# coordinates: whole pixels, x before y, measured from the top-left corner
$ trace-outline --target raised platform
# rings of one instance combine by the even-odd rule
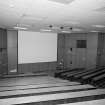
[[[13,74],[9,75],[11,74],[7,75],[1,76],[1,78],[11,78],[22,77],[26,77],[39,76],[47,76],[49,74],[42,72],[38,72],[40,73],[31,73],[19,74]]]

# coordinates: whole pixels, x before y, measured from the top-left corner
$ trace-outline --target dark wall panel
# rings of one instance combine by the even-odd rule
[[[98,40],[97,53],[97,66],[105,66],[105,33],[99,33],[98,36]]]
[[[8,66],[7,53],[7,30],[5,29],[0,29],[0,75],[4,75],[8,73]]]
[[[2,48],[7,48],[7,30],[4,29],[2,32]]]
[[[56,70],[56,66],[57,62],[41,62],[39,63],[30,63],[22,64],[18,64],[18,72],[21,73],[31,73],[34,72],[32,73],[40,72],[44,72],[50,74],[48,75],[53,75]]]

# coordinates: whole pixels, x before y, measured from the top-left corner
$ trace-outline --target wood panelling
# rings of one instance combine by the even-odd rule
[[[0,29],[0,48],[7,48],[7,33],[6,29]]]
[[[7,48],[7,30],[5,29],[0,29],[0,48]]]
[[[2,48],[2,29],[0,29],[0,48]]]
[[[67,68],[72,68],[70,69],[75,68],[84,68],[86,63],[86,57],[85,59],[86,55],[86,48],[77,48],[77,40],[86,40],[86,33],[81,33],[75,34],[76,33],[67,34],[69,33],[65,34],[67,33],[63,34],[58,34],[58,40],[59,38],[58,43],[58,65],[60,61],[61,63],[63,59],[63,66]]]
[[[48,75],[53,75],[56,69],[56,66],[57,62],[42,62],[38,63],[30,63],[22,64],[18,64],[18,73],[25,73],[34,72],[32,73],[39,72],[44,72],[50,74]]]
[[[90,67],[95,67],[96,65],[97,51],[98,37],[98,33],[88,33],[87,36],[87,68]]]
[[[62,60],[63,58],[63,65],[66,69],[66,67],[69,68],[87,68],[94,65],[96,66],[97,49],[97,44],[98,36],[97,38],[98,33],[73,33],[67,34],[69,33],[65,34],[67,33],[63,34],[58,34],[58,63],[56,64],[60,65],[59,64]],[[86,40],[86,48],[77,48],[77,40]]]
[[[18,65],[17,58],[17,41],[18,39],[17,38],[18,32],[14,30],[13,32],[13,30],[9,30],[7,31],[8,39],[8,74],[18,73],[17,72],[17,63]]]
[[[57,65],[58,67],[62,65],[61,63],[65,63],[62,61],[64,60],[64,56],[65,42],[65,35],[63,34],[58,34],[57,47]]]
[[[98,41],[97,54],[97,66],[105,66],[105,33],[99,33],[98,36]]]

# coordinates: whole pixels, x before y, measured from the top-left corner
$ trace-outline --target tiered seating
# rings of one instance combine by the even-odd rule
[[[55,73],[55,77],[58,77],[65,78],[65,76],[67,76],[69,74],[73,74],[78,72],[82,72],[80,71],[85,69],[81,68],[74,68],[76,69],[65,68],[64,70],[60,70]]]
[[[9,78],[1,79],[0,82],[0,105],[57,105],[64,104],[71,105],[74,103],[76,104],[74,105],[78,105],[79,101],[81,104],[82,102],[100,100],[99,103],[103,103],[103,101],[101,102],[102,99],[105,100],[105,89],[98,89],[91,85],[78,83],[79,82],[71,82],[67,80],[61,80],[61,79],[48,76],[40,76],[35,77],[31,76],[33,77],[25,77]],[[96,105],[94,102],[92,105]]]
[[[97,76],[93,78],[92,79],[92,83],[90,83],[96,86],[99,85],[97,86],[105,88],[105,72],[103,73],[102,74]],[[104,68],[104,70],[105,70],[105,69]]]
[[[74,70],[64,71],[57,73],[60,75],[56,75],[59,77],[63,79],[66,79],[72,81],[76,81],[80,82],[84,84],[84,83],[87,84],[91,84],[95,86],[104,88],[105,86],[105,81],[104,83],[105,79],[105,67],[98,67],[96,68],[84,70],[79,70],[79,71],[75,69]]]

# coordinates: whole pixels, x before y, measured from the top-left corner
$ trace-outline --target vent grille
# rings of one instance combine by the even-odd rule
[[[68,4],[74,1],[75,0],[48,0],[51,1],[64,4]]]

